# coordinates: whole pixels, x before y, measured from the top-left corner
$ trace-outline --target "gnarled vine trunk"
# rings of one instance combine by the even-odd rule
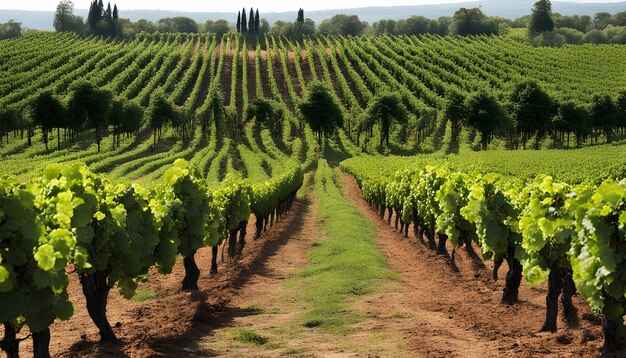
[[[183,260],[185,271],[185,276],[182,282],[182,290],[196,290],[199,288],[197,283],[200,275],[200,271],[195,261],[195,252],[190,255],[184,258]]]
[[[259,217],[256,217],[255,225],[256,229],[255,235],[254,239],[256,240],[260,237],[263,230],[263,219]]]
[[[20,341],[16,338],[17,334],[17,330],[11,325],[7,323],[4,323],[4,336],[0,344],[0,349],[6,353],[8,358],[19,358],[19,343]]]
[[[605,338],[604,340],[603,349],[606,353],[613,353],[622,350],[626,345],[626,329],[624,326],[624,322],[623,317],[619,317],[615,319],[608,319],[604,316],[602,322],[602,327]]]
[[[32,334],[33,342],[33,354],[35,358],[49,358],[50,356],[49,352],[50,336],[50,331],[48,327],[44,330],[39,332],[35,332]]]
[[[242,221],[239,226],[239,240],[237,249],[237,253],[238,255],[242,255],[244,247],[245,247],[246,243],[245,241],[246,231],[248,221]]]
[[[102,341],[116,341],[117,339],[113,332],[108,320],[106,313],[107,304],[110,287],[107,283],[108,272],[96,271],[95,273],[88,275],[82,274],[79,276],[83,292],[86,299],[87,310],[94,323],[97,327]]]
[[[229,257],[235,257],[237,253],[237,238],[238,228],[234,229],[229,232],[228,247],[228,253]]]
[[[502,304],[512,305],[519,302],[519,288],[521,283],[522,275],[522,266],[518,259],[515,257],[514,250],[514,246],[509,246],[509,248],[506,256],[506,260],[509,268],[506,276],[506,280],[501,301]]]
[[[217,274],[218,271],[217,266],[217,265],[218,245],[212,246],[211,270],[210,271],[211,274]]]
[[[439,239],[439,243],[437,247],[437,254],[444,255],[448,255],[448,252],[446,247],[446,243],[448,239],[448,236],[444,234],[438,234]]]

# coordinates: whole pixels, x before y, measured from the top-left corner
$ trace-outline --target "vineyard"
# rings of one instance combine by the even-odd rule
[[[293,237],[311,244],[297,247],[298,271],[287,273],[300,294],[285,314],[299,317],[294,326],[269,327],[272,339],[244,331],[243,337],[270,351],[269,356],[306,353],[297,349],[320,346],[322,356],[344,350],[389,355],[409,352],[462,355],[467,345],[445,351],[455,329],[471,332],[472,315],[459,315],[440,345],[432,347],[416,338],[410,318],[400,327],[381,324],[398,342],[395,347],[374,344],[360,348],[324,345],[314,333],[335,334],[358,331],[363,317],[351,304],[385,286],[423,283],[432,290],[449,290],[479,300],[463,286],[487,293],[471,314],[495,309],[530,326],[540,317],[535,330],[566,335],[538,337],[526,327],[482,329],[471,340],[487,342],[471,354],[534,355],[544,353],[580,356],[619,352],[626,346],[623,317],[626,312],[626,245],[626,45],[590,45],[536,48],[504,36],[443,37],[439,36],[316,37],[297,42],[270,36],[256,38],[234,35],[141,34],[127,41],[42,32],[0,42],[0,321],[4,324],[1,348],[12,358],[25,351],[39,357],[85,355],[154,355],[175,353],[180,341],[162,342],[164,333],[143,320],[145,315],[185,337],[185,353],[199,355],[216,353],[200,344],[191,351],[187,343],[208,338],[191,321],[210,331],[222,324],[221,310],[232,302],[248,304],[245,277],[256,277],[277,261],[262,252],[292,245]],[[491,132],[454,117],[454,97],[467,98],[466,111],[486,92],[500,108],[495,112],[525,113],[514,95],[517,84],[530,80],[544,91],[555,107],[554,124],[544,129],[512,129],[514,120]],[[343,118],[342,127],[325,132],[305,123],[302,104],[312,99],[312,83],[325,85]],[[397,94],[408,119],[387,126],[367,119],[383,93]],[[421,261],[454,278],[438,288],[432,280],[409,282],[407,261]],[[128,305],[147,291],[157,286],[164,296]],[[583,112],[589,117],[588,129],[566,124]],[[290,329],[303,335],[268,347],[267,340],[280,340]],[[269,295],[283,285],[282,281],[253,296]],[[420,295],[406,289],[399,290],[408,301]],[[402,311],[392,318],[398,320],[419,313]],[[182,296],[179,292],[199,292],[207,296]],[[240,355],[259,355],[248,347]],[[526,150],[526,142],[535,143],[537,150]],[[118,310],[135,317],[119,319]],[[493,282],[504,271],[503,285]],[[198,310],[187,314],[185,304]]]

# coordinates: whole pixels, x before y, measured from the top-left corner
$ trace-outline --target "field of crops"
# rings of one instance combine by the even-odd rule
[[[151,273],[171,274],[176,262],[184,261],[183,290],[197,290],[199,273],[194,256],[202,249],[211,249],[210,271],[216,273],[219,246],[232,257],[243,255],[247,237],[259,238],[279,220],[288,220],[293,205],[299,191],[328,193],[324,207],[351,207],[339,192],[337,166],[357,179],[365,200],[403,236],[425,237],[428,247],[454,264],[456,247],[478,247],[485,261],[493,261],[495,274],[504,261],[508,270],[501,303],[517,305],[520,282],[548,283],[544,331],[556,332],[559,296],[566,316],[574,312],[572,297],[577,291],[604,320],[605,349],[621,349],[626,339],[622,317],[626,311],[626,162],[625,125],[615,124],[613,143],[596,132],[577,149],[505,150],[504,138],[491,143],[495,150],[477,151],[478,131],[465,127],[458,143],[451,139],[451,125],[443,113],[451,90],[464,96],[487,90],[505,104],[514,83],[524,78],[536,81],[554,100],[589,106],[596,95],[614,96],[626,88],[626,46],[592,45],[536,48],[505,37],[480,36],[470,37],[321,37],[297,42],[271,37],[253,39],[228,34],[220,40],[211,35],[143,34],[127,42],[66,34],[36,33],[0,42],[0,305],[0,322],[4,323],[3,351],[18,352],[20,327],[27,326],[33,334],[35,356],[47,352],[54,321],[71,319],[77,301],[68,292],[77,279],[84,292],[87,308],[102,341],[117,339],[106,315],[108,291],[117,286],[125,298],[132,298]],[[129,130],[107,121],[105,125],[59,123],[39,125],[31,103],[47,92],[71,110],[76,85],[84,81],[148,112],[153,110],[155,93],[163,94],[179,114],[180,121],[157,127],[146,121]],[[413,121],[394,127],[394,137],[386,149],[361,139],[360,119],[380,92],[398,92]],[[314,131],[303,123],[299,105],[307,98],[309,82],[326,82],[344,117],[344,124],[319,146]],[[277,105],[277,118],[257,118],[251,114],[261,98]],[[383,129],[371,127],[364,137],[373,138]],[[58,354],[80,353],[80,347],[72,351],[56,350]],[[545,138],[542,148],[558,146]],[[334,221],[327,218],[319,221],[322,227]]]

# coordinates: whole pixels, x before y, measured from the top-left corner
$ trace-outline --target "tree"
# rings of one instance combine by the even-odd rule
[[[146,114],[147,120],[153,131],[153,150],[156,150],[157,134],[160,139],[162,127],[176,115],[173,103],[169,100],[167,98],[162,90],[158,90],[152,93],[149,107]]]
[[[240,33],[241,31],[241,11],[238,12],[238,13],[236,25],[237,32]]]
[[[373,23],[372,28],[373,34],[378,36],[381,35],[393,35],[400,32],[395,29],[397,24],[395,20],[389,19],[384,19],[377,22]]]
[[[298,107],[301,117],[310,125],[312,130],[317,133],[318,139],[318,143],[321,147],[323,137],[334,132],[335,128],[343,126],[343,115],[339,106],[335,101],[327,84],[317,81],[313,81],[308,87],[306,100],[300,103]]]
[[[252,7],[250,10],[248,22],[248,32],[250,33],[254,33],[255,24],[254,21],[254,12]]]
[[[176,16],[178,17],[164,18],[159,20],[158,23],[159,29],[164,32],[192,33],[198,33],[198,24],[192,19],[188,17],[180,16]]]
[[[270,32],[270,26],[268,21],[264,18],[262,19],[261,20],[261,24],[259,30],[259,34],[265,34]]]
[[[21,36],[22,32],[22,28],[21,26],[22,24],[13,20],[9,20],[7,23],[1,24],[0,25],[0,40],[13,38]]]
[[[101,2],[99,4],[97,0],[95,0],[91,3],[87,19],[87,24],[90,31],[94,32],[98,24],[103,18],[104,13],[104,9]]]
[[[112,10],[109,2],[107,5],[107,8],[104,13],[104,20],[109,23],[112,23],[113,19],[112,14]]]
[[[558,105],[557,113],[554,119],[554,123],[553,125],[556,130],[567,133],[567,140],[566,138],[567,147],[569,147],[569,142],[570,132],[574,133],[576,137],[576,145],[580,146],[582,141],[591,133],[591,121],[590,114],[587,108],[571,101],[564,101]]]
[[[583,40],[584,43],[597,44],[603,44],[607,42],[606,36],[605,35],[603,31],[596,29],[592,29],[584,35]]]
[[[74,3],[70,0],[62,0],[57,6],[53,24],[55,31],[60,32],[71,32],[82,33],[84,26],[83,20],[81,17],[73,15],[74,7]]]
[[[528,80],[517,83],[514,87],[509,97],[511,105],[510,113],[517,132],[522,135],[523,148],[525,148],[527,140],[535,133],[535,149],[539,149],[539,142],[550,125],[553,113],[553,103],[551,97],[544,91],[539,86],[536,81]]]
[[[45,91],[38,95],[33,102],[33,114],[35,122],[40,125],[42,132],[46,150],[48,150],[48,134],[54,127],[59,128],[63,125],[65,116],[65,108],[58,98],[53,95],[51,91]],[[58,139],[59,143],[60,148],[60,139]]]
[[[620,127],[622,132],[622,136],[626,134],[626,89],[624,89],[619,92],[615,102],[618,110],[618,127]]]
[[[16,110],[16,109],[8,106],[4,106],[0,104],[0,143],[6,134],[7,144],[9,140],[9,132],[17,129],[24,128],[24,119],[21,111]]]
[[[111,102],[111,107],[109,115],[109,122],[113,127],[113,134],[114,136],[113,147],[120,147],[120,138],[122,133],[126,133],[129,134],[138,131],[141,125],[143,117],[143,108],[134,102],[122,97],[116,97]]]
[[[319,32],[324,35],[332,35],[355,36],[361,35],[367,26],[367,23],[361,22],[356,15],[349,16],[341,14],[338,14],[329,19],[324,20],[319,26]]]
[[[214,21],[210,20],[209,20],[205,23],[204,27],[204,31],[211,33],[215,33],[217,38],[220,39],[222,36],[230,31],[230,27],[227,20],[222,19]]]
[[[446,91],[445,96],[446,100],[444,105],[443,112],[444,119],[450,121],[452,130],[452,141],[456,143],[460,134],[461,126],[465,116],[465,108],[464,103],[465,99],[461,93],[449,87]]]
[[[473,93],[467,97],[465,102],[466,112],[466,123],[470,126],[481,132],[481,146],[484,151],[490,142],[496,130],[501,127],[505,120],[504,114],[497,100],[485,89],[481,91]]]
[[[428,33],[430,29],[431,20],[428,19],[422,16],[413,16],[405,20],[399,20],[396,24],[396,30],[399,34],[412,35],[418,35]]]
[[[257,124],[262,125],[269,129],[274,135],[281,136],[282,132],[282,126],[284,119],[284,110],[279,104],[279,103],[273,100],[269,100],[262,98],[257,98],[248,108],[246,115],[246,120],[248,121],[255,117]]]
[[[469,35],[492,34],[498,34],[497,24],[491,20],[478,8],[462,8],[455,12],[455,13],[450,24],[449,31],[450,35],[457,35],[464,36]]]
[[[241,21],[241,33],[246,33],[248,32],[247,23],[246,11],[245,8],[242,10]]]
[[[611,97],[607,94],[595,94],[592,99],[591,108],[591,120],[593,129],[596,130],[595,137],[596,145],[598,136],[597,131],[603,131],[606,137],[607,143],[611,143],[613,129],[618,126],[618,119],[619,117],[618,108]]]
[[[86,127],[95,129],[97,147],[99,154],[101,147],[101,132],[108,126],[109,114],[111,103],[113,97],[110,91],[98,88],[92,83],[85,81],[80,81],[70,86],[70,102],[68,106],[70,110],[70,117],[81,118],[77,123],[82,122]]]
[[[298,11],[296,22],[300,23],[304,23],[304,12],[302,8],[301,7]]]
[[[531,16],[528,27],[529,33],[533,37],[543,32],[548,32],[554,30],[555,26],[554,22],[552,18],[552,9],[550,0],[540,0],[535,3],[533,7]]]
[[[119,19],[119,14],[118,9],[116,4],[115,4],[113,9],[112,18],[115,21]]]
[[[387,147],[389,144],[389,134],[391,125],[394,121],[401,124],[407,123],[408,117],[408,113],[406,107],[402,104],[402,99],[398,94],[392,93],[384,93],[375,97],[368,106],[364,114],[364,119],[360,122],[361,126],[371,126],[375,123],[378,123],[380,128],[380,143],[381,147],[386,143]]]
[[[595,14],[593,21],[593,25],[595,29],[602,30],[606,28],[611,22],[612,17],[610,13],[606,12],[600,12]]]
[[[254,32],[257,34],[259,34],[260,28],[261,26],[260,21],[260,17],[258,7],[255,14],[254,23]]]

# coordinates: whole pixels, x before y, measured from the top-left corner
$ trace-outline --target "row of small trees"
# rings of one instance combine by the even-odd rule
[[[601,134],[609,144],[616,135],[626,135],[626,89],[613,98],[606,94],[595,95],[590,104],[586,105],[570,101],[556,101],[535,82],[530,80],[518,83],[514,86],[505,103],[501,103],[489,90],[478,91],[465,96],[456,91],[448,90],[446,94],[447,101],[440,113],[440,118],[451,123],[451,139],[454,143],[458,142],[462,126],[467,126],[481,133],[481,149],[485,150],[496,135],[506,137],[508,148],[513,149],[526,148],[527,142],[534,138],[534,148],[539,149],[541,140],[549,134],[556,145],[570,145],[570,134],[574,134],[577,146],[591,138],[597,144]],[[404,104],[404,99],[399,94],[384,92],[374,97],[358,118],[355,127],[357,146],[362,132],[372,136],[375,125],[379,130],[381,147],[385,144],[389,145],[391,127],[395,123],[405,126],[411,115]],[[307,97],[298,107],[302,120],[308,122],[312,129],[317,135],[320,146],[324,136],[333,133],[335,128],[343,126],[343,114],[339,105],[335,102],[327,85],[320,82],[314,82],[309,87]]]
[[[258,8],[256,9],[256,15],[252,7],[250,10],[248,20],[246,17],[246,11],[244,7],[243,10],[238,13],[236,28],[237,32],[239,33],[258,34],[260,29],[260,18]]]
[[[34,133],[34,129],[38,127],[42,130],[42,138],[48,150],[50,134],[56,129],[57,133],[57,148],[61,148],[61,133],[62,129],[64,139],[73,142],[88,129],[94,129],[99,153],[101,149],[101,140],[111,127],[113,131],[113,148],[120,146],[120,136],[137,134],[142,127],[144,123],[148,123],[153,132],[155,148],[161,136],[162,128],[167,125],[181,131],[183,138],[186,134],[184,130],[190,120],[184,111],[167,97],[163,91],[158,90],[151,95],[150,104],[146,110],[135,102],[122,97],[115,97],[111,91],[99,88],[86,81],[79,81],[71,86],[67,96],[63,97],[58,96],[49,91],[44,91],[35,97],[30,106],[23,112],[10,107],[0,107],[0,139],[12,131],[27,131],[29,146]]]
[[[462,124],[475,129],[481,133],[481,147],[485,150],[496,133],[506,137],[508,146],[512,149],[525,148],[528,141],[534,137],[534,148],[539,149],[541,140],[550,133],[555,143],[567,142],[568,148],[570,134],[575,134],[577,146],[591,135],[597,144],[599,135],[603,134],[607,143],[611,142],[615,134],[624,135],[626,128],[626,90],[621,92],[614,98],[607,94],[596,94],[590,104],[586,105],[570,101],[559,101],[553,98],[534,81],[528,80],[516,84],[503,105],[487,90],[479,91],[465,97],[456,92],[448,91],[446,103],[441,113],[446,120],[450,121],[452,129],[452,140],[457,142]]]
[[[121,27],[118,22],[119,18],[119,13],[116,3],[112,10],[110,1],[105,9],[102,0],[95,0],[91,3],[87,19],[87,25],[90,33],[102,36],[117,36],[121,34]]]
[[[82,17],[74,15],[74,3],[70,0],[61,0],[57,6],[53,24],[54,27],[57,32],[71,32],[92,34],[100,36],[120,36],[122,33],[122,27],[119,20],[119,13],[116,3],[112,9],[110,1],[105,8],[103,0],[95,0],[91,2],[86,23],[84,22]]]

